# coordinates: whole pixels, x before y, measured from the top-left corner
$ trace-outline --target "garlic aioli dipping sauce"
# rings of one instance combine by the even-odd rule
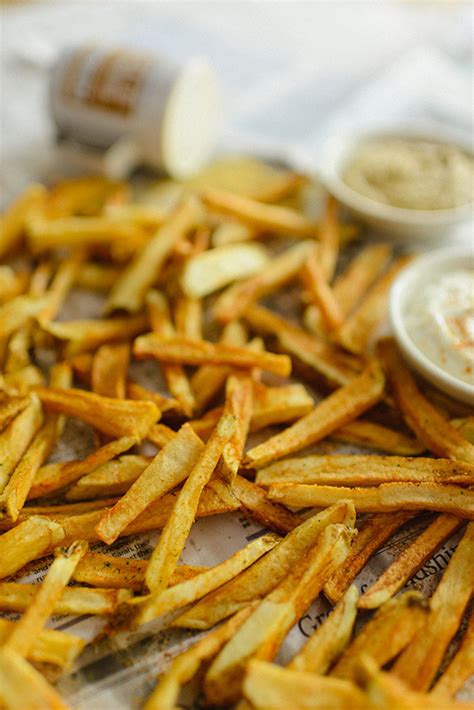
[[[451,375],[469,384],[474,386],[474,269],[458,269],[435,275],[432,283],[420,285],[406,309],[405,317],[406,329],[415,344],[430,360]]]

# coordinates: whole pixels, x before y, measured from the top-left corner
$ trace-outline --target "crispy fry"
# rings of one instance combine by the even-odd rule
[[[39,663],[48,663],[62,668],[69,668],[85,646],[85,641],[79,637],[72,634],[51,629],[44,629],[35,637],[33,645],[27,656],[28,660]],[[0,621],[0,646],[3,646],[5,642],[15,628],[18,622],[11,621],[1,618]]]
[[[203,304],[201,299],[184,296],[177,300],[174,313],[177,334],[191,339],[202,340],[203,336],[202,322],[203,318]]]
[[[336,440],[383,451],[392,454],[403,456],[412,456],[420,454],[424,452],[426,447],[419,441],[400,432],[385,426],[361,419],[349,423],[332,434],[332,438]]]
[[[0,432],[8,424],[19,414],[26,408],[30,401],[29,397],[23,396],[6,396],[0,400]]]
[[[148,433],[146,438],[159,448],[163,448],[165,446],[175,438],[176,432],[170,428],[163,424],[159,423],[152,426]]]
[[[20,569],[30,561],[46,552],[52,545],[56,545],[64,539],[64,533],[62,527],[55,522],[36,516],[32,516],[0,536],[0,578],[8,577]]]
[[[384,377],[377,363],[373,361],[361,375],[355,378],[347,385],[337,390],[317,405],[314,410],[287,429],[248,451],[245,460],[247,466],[259,468],[270,461],[292,453],[320,440],[336,429],[356,418],[382,398],[384,387]]]
[[[161,498],[188,477],[203,450],[203,445],[201,441],[188,424],[184,424],[175,438],[162,449],[143,471],[127,492],[111,509],[107,510],[97,527],[98,537],[107,544],[113,543],[125,528],[154,501]]]
[[[325,268],[323,257],[322,244],[320,249],[311,251],[303,268],[302,275],[303,279],[312,301],[319,309],[326,327],[329,332],[340,328],[344,320],[343,314],[325,275]],[[328,271],[330,267],[325,267]]]
[[[240,317],[252,303],[278,289],[296,277],[313,247],[311,242],[305,241],[288,249],[265,264],[254,276],[228,287],[218,298],[214,307],[214,316],[219,321],[225,323]]]
[[[167,587],[170,578],[176,566],[192,525],[202,491],[204,487],[209,481],[219,460],[224,446],[233,434],[235,426],[232,416],[225,415],[221,419],[187,478],[177,498],[176,503],[164,528],[157,545],[151,556],[146,573],[146,582],[149,589],[156,594]]]
[[[344,499],[351,499],[359,512],[378,512],[401,510],[429,510],[450,513],[463,518],[474,519],[474,491],[449,484],[427,483],[390,483],[371,488],[355,488],[298,484],[278,484],[269,487],[269,499],[292,506],[302,507],[306,506],[323,507]]]
[[[33,318],[39,315],[45,307],[49,305],[49,300],[48,296],[39,297],[27,295],[21,295],[0,306],[0,338],[6,338],[27,324]]]
[[[314,402],[303,385],[298,383],[279,387],[268,387],[259,383],[254,383],[254,406],[250,426],[250,431],[255,431],[273,425],[295,420],[308,414],[314,408]]]
[[[162,413],[173,412],[179,410],[180,406],[178,401],[174,398],[166,396],[158,392],[149,390],[142,386],[132,380],[128,380],[126,387],[126,395],[128,399],[137,400],[153,401]]]
[[[393,668],[395,675],[416,690],[428,690],[434,678],[448,645],[456,632],[473,591],[474,580],[472,563],[474,539],[474,524],[470,523],[467,527],[463,537],[452,557],[430,601],[430,611],[425,623],[405,650],[398,658]]]
[[[123,309],[129,312],[137,312],[143,305],[146,293],[156,279],[163,264],[173,247],[181,238],[204,221],[204,212],[202,206],[195,196],[191,195],[180,203],[164,224],[159,228],[155,234],[137,254],[126,268],[112,288],[106,307],[107,312],[119,309]]]
[[[0,489],[2,492],[7,483],[10,476],[14,471],[42,423],[42,418],[41,404],[36,396],[29,397],[29,403],[10,423],[7,427],[0,435],[0,459],[1,463],[0,472]]]
[[[77,615],[88,614],[99,615],[105,615],[114,613],[120,605],[130,598],[131,594],[129,590],[121,588],[107,589],[74,586],[65,588],[60,599],[56,600],[51,612],[56,614]],[[2,582],[0,586],[0,608],[9,611],[24,612],[34,603],[42,586],[37,584],[23,584],[12,582]]]
[[[226,387],[226,398],[224,411],[233,416],[236,423],[235,431],[223,448],[220,469],[226,479],[233,480],[237,474],[240,466],[250,425],[253,409],[253,381],[251,376],[239,373],[228,376]]]
[[[462,687],[472,674],[472,670],[474,667],[474,609],[471,612],[466,630],[461,643],[455,655],[434,686],[431,692],[432,696],[442,699],[444,697],[453,697]]]
[[[225,704],[237,699],[248,661],[253,657],[265,660],[271,660],[277,652],[286,634],[319,593],[323,585],[330,575],[345,558],[350,548],[351,534],[348,528],[342,525],[330,525],[321,534],[315,545],[300,563],[299,567],[291,571],[287,577],[265,597],[211,664],[204,681],[204,692],[208,701],[215,704]]]
[[[144,313],[133,316],[123,317],[117,317],[109,319],[83,320],[52,322],[41,321],[41,326],[45,331],[61,341],[65,341],[63,349],[65,357],[70,357],[87,351],[94,350],[104,344],[131,338],[145,331],[148,326],[148,318]]]
[[[56,412],[79,418],[103,433],[114,437],[133,437],[138,441],[144,439],[150,428],[160,418],[160,412],[154,403],[150,401],[117,400],[81,390],[36,386],[35,390],[47,411]]]
[[[75,285],[79,288],[107,293],[114,284],[120,274],[120,270],[114,266],[91,262],[85,262],[75,275]]]
[[[20,246],[26,226],[31,217],[37,210],[41,208],[45,200],[47,194],[45,188],[41,185],[37,184],[33,184],[26,189],[10,206],[2,216],[0,224],[1,229],[0,236],[0,258],[2,258],[7,254],[14,251]]]
[[[102,345],[95,354],[93,359],[91,377],[92,390],[96,393],[102,396],[120,399],[124,399],[126,394],[126,385],[130,354],[130,348],[129,344],[125,343],[124,344]]]
[[[124,494],[137,479],[153,459],[142,455],[124,455],[100,465],[89,473],[85,474],[72,486],[65,492],[65,499],[71,501],[93,499],[114,495]],[[75,463],[79,465],[80,461]]]
[[[324,588],[325,595],[334,604],[341,599],[345,592],[374,553],[381,548],[386,541],[403,525],[413,516],[409,513],[403,511],[392,513],[372,516],[362,524],[361,528],[348,557],[327,583]]]
[[[385,339],[380,344],[379,350],[387,376],[392,386],[396,401],[408,425],[415,433],[418,438],[432,451],[439,456],[474,463],[474,445],[467,441],[440,413],[422,394],[409,370],[405,367],[392,339]]]
[[[316,542],[323,530],[329,525],[340,523],[352,526],[355,518],[353,506],[349,501],[329,508],[297,526],[272,550],[268,554],[239,576],[211,594],[175,621],[174,625],[189,628],[206,629],[253,601],[262,598],[284,579]]]
[[[287,533],[302,523],[302,518],[296,514],[291,512],[284,507],[269,501],[264,490],[254,483],[238,475],[236,475],[232,482],[232,490],[240,502],[242,509],[258,522],[263,525],[271,528],[281,533]]]
[[[442,514],[435,519],[418,537],[409,544],[381,575],[364,593],[359,600],[358,607],[365,609],[370,609],[378,607],[399,591],[410,578],[431,556],[462,524],[462,519],[448,514]]]
[[[3,646],[0,650],[0,701],[7,710],[46,710],[69,710],[68,707],[51,685],[46,680],[40,672],[35,670],[22,656]]]
[[[58,218],[53,220],[42,217],[36,217],[30,220],[28,226],[28,242],[32,252],[36,253],[63,247],[76,248],[99,246],[109,246],[119,242],[137,241],[142,244],[146,239],[142,228],[131,220],[127,222],[117,217],[103,216],[83,216],[77,217],[71,216]]]
[[[344,650],[350,640],[357,613],[358,590],[353,584],[348,589],[335,608],[307,641],[297,654],[293,658],[288,667],[293,670],[311,672],[320,675],[324,675]]]
[[[85,258],[84,251],[78,251],[62,262],[58,267],[47,293],[48,298],[48,302],[37,318],[43,323],[52,320],[57,316],[73,284]]]

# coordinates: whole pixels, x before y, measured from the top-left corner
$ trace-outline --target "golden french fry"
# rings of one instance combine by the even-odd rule
[[[302,272],[303,281],[308,291],[312,302],[318,307],[325,325],[328,331],[332,331],[340,328],[344,320],[343,314],[325,275],[325,270],[323,258],[323,244],[316,251],[316,248],[310,253],[304,266]]]
[[[7,254],[14,251],[20,246],[26,226],[32,215],[40,209],[45,201],[47,193],[45,188],[41,185],[37,184],[33,184],[26,189],[10,206],[2,216],[0,224],[1,229],[0,236],[0,257],[2,258]]]
[[[85,541],[77,541],[68,548],[58,550],[56,556],[32,601],[28,606],[20,620],[15,626],[5,645],[11,650],[24,657],[28,656],[34,644],[36,638],[53,612],[64,591],[71,577],[76,566],[87,550],[88,546]]]
[[[140,604],[136,623],[140,625],[148,622],[164,614],[185,606],[198,600],[235,577],[274,547],[278,542],[280,538],[272,533],[263,536],[251,542],[226,560],[195,577],[164,590],[144,597],[136,597],[131,600],[131,604]]]
[[[201,441],[188,424],[184,424],[176,435],[156,456],[143,471],[138,478],[124,495],[111,509],[107,510],[96,529],[99,538],[107,544],[113,543],[125,528],[154,501],[159,499],[185,480],[195,466],[204,447]]]
[[[30,401],[29,397],[23,396],[6,396],[0,400],[0,432],[8,424],[19,414],[26,408]]]
[[[103,209],[110,205],[119,205],[128,199],[129,187],[125,183],[111,180],[102,176],[88,176],[64,180],[55,185],[51,190],[48,197],[47,212],[52,218],[57,218],[75,215],[96,215],[101,213]]]
[[[450,422],[452,426],[460,432],[462,436],[466,439],[472,444],[474,444],[474,417],[470,416],[466,417],[453,419]]]
[[[236,423],[235,431],[223,448],[220,468],[224,476],[231,481],[236,476],[240,466],[249,430],[253,409],[253,394],[254,384],[251,376],[239,373],[229,375],[226,386],[226,399],[224,407],[225,412],[233,416]]]
[[[48,306],[49,300],[48,296],[39,297],[27,295],[21,295],[0,306],[0,338],[6,338],[27,324],[33,318],[39,315],[44,308]]]
[[[472,674],[472,670],[474,667],[474,609],[471,612],[466,630],[461,643],[455,655],[452,659],[449,664],[435,684],[431,692],[432,696],[437,698],[452,697],[459,691]]]
[[[108,312],[119,309],[123,309],[129,312],[138,312],[142,306],[147,292],[157,278],[162,265],[176,243],[185,235],[204,221],[205,217],[203,207],[195,196],[191,195],[182,201],[155,234],[136,255],[120,276],[114,285],[107,302],[106,308]]]
[[[201,664],[213,658],[223,646],[235,633],[252,611],[252,606],[251,605],[241,610],[224,623],[201,639],[189,649],[182,653],[173,660],[170,666],[160,678],[158,684],[146,702],[143,710],[174,710],[181,686],[192,679],[198,670]]]
[[[324,507],[346,499],[351,499],[359,512],[380,512],[400,510],[410,511],[417,510],[429,510],[450,513],[463,518],[474,519],[474,490],[448,484],[428,483],[388,483],[376,487],[358,488],[297,484],[277,484],[270,487],[268,495],[270,499],[287,505],[299,507]]]
[[[216,319],[221,322],[227,323],[240,317],[252,303],[278,289],[296,277],[313,247],[313,243],[306,241],[291,247],[281,254],[273,258],[262,266],[261,270],[251,277],[229,287],[218,297],[213,310]]]
[[[199,340],[203,340],[203,303],[201,299],[187,296],[183,296],[178,299],[175,305],[174,315],[177,334],[192,339]]]
[[[440,582],[430,600],[430,611],[425,623],[405,650],[398,658],[392,670],[396,676],[406,682],[412,688],[419,691],[428,690],[435,676],[445,652],[459,626],[466,607],[473,592],[474,584],[473,565],[472,565],[474,541],[474,523],[469,523],[463,537],[450,560]]]
[[[158,448],[162,448],[175,438],[176,432],[170,428],[163,424],[159,423],[152,426],[148,433],[146,438],[154,444]]]
[[[176,566],[192,525],[202,491],[204,487],[209,481],[219,460],[224,446],[233,434],[235,426],[233,417],[226,415],[221,419],[191,471],[178,495],[176,502],[163,530],[156,547],[151,556],[146,573],[146,582],[149,589],[156,594],[161,590],[165,589]]]
[[[357,612],[358,589],[352,584],[335,608],[323,622],[289,663],[288,668],[297,671],[304,671],[324,675],[345,649],[350,640]]]
[[[108,319],[82,320],[55,322],[41,321],[40,324],[43,330],[61,341],[66,341],[63,349],[65,357],[71,357],[89,350],[94,350],[104,344],[131,338],[147,330],[148,324],[148,317],[144,314],[139,314],[134,316],[118,317]]]
[[[50,286],[46,294],[48,298],[48,302],[37,318],[43,323],[54,319],[59,312],[65,300],[75,281],[85,256],[84,251],[78,251],[60,264],[54,276]]]
[[[161,393],[149,390],[142,386],[132,380],[128,380],[126,387],[126,395],[128,399],[137,400],[149,400],[155,403],[158,408],[162,413],[173,412],[179,410],[180,405],[176,399],[161,394]]]
[[[398,529],[410,519],[412,515],[404,511],[373,516],[363,522],[358,535],[347,558],[327,583],[324,588],[325,596],[333,603],[339,601],[349,586],[368,561]]]
[[[336,440],[386,452],[392,454],[403,456],[413,456],[418,455],[424,452],[426,448],[421,442],[403,433],[382,425],[372,422],[364,420],[357,420],[347,424],[333,433],[332,436]]]
[[[129,590],[121,588],[105,589],[75,586],[65,588],[60,599],[55,601],[52,612],[56,614],[77,615],[87,614],[100,615],[107,615],[116,612],[119,606],[130,598],[131,594]],[[34,604],[42,585],[34,584],[23,584],[12,582],[2,582],[0,586],[0,608],[7,611],[23,612]]]
[[[462,519],[448,514],[442,514],[437,517],[418,537],[409,544],[381,575],[364,593],[359,600],[358,606],[363,609],[370,609],[378,607],[399,591],[410,578],[462,524]]]
[[[207,701],[216,704],[224,704],[237,700],[242,683],[246,665],[252,657],[270,661],[277,652],[286,634],[319,593],[323,585],[331,574],[348,554],[351,540],[351,531],[345,525],[330,525],[321,534],[315,545],[300,562],[299,567],[291,571],[285,579],[267,595],[214,660],[206,674],[204,682],[204,690]]]
[[[120,495],[126,492],[153,459],[142,455],[125,455],[99,465],[90,473],[85,474],[72,486],[65,492],[65,499],[71,501],[93,499],[114,495]],[[78,466],[81,462],[75,462]]]
[[[307,415],[288,428],[247,452],[245,460],[247,466],[259,468],[270,461],[299,450],[322,439],[341,426],[356,418],[380,400],[384,391],[384,377],[378,364],[374,361],[366,369],[362,374],[355,378],[347,385],[340,388],[323,400]]]
[[[308,414],[314,407],[314,402],[303,385],[298,383],[279,387],[269,387],[259,383],[254,383],[254,406],[250,426],[250,431],[255,431],[273,425],[295,420]]]
[[[470,486],[474,485],[474,466],[468,463],[453,461],[448,459],[414,458],[395,456],[369,455],[336,455],[322,456],[316,455],[286,460],[272,464],[257,473],[256,482],[264,486],[281,483],[297,483],[354,486],[376,486],[383,483],[398,482],[431,482],[456,484]]]
[[[4,303],[16,297],[25,291],[29,282],[29,274],[25,270],[17,273],[9,266],[5,265],[0,265],[0,303]]]
[[[160,412],[152,401],[117,400],[81,390],[36,386],[35,391],[46,410],[79,418],[103,433],[113,437],[133,437],[138,441],[144,439],[151,427],[160,418]]]
[[[78,248],[100,246],[110,246],[117,242],[137,241],[142,244],[145,239],[142,227],[131,220],[126,221],[114,216],[80,216],[60,217],[56,219],[50,219],[38,216],[28,222],[28,243],[33,253],[42,252],[63,247]]]
[[[403,362],[392,339],[385,339],[379,345],[379,350],[388,379],[392,386],[395,399],[408,425],[415,433],[418,438],[432,451],[439,456],[474,463],[474,445],[467,441],[441,414],[425,397],[419,389],[413,377]]]
[[[28,404],[9,424],[4,431],[0,433],[0,491],[3,491],[8,481],[10,476],[14,471],[42,423],[42,418],[41,404],[36,396],[32,396],[28,398]]]
[[[246,242],[258,238],[262,231],[231,219],[220,220],[216,226],[212,234],[212,245],[217,248],[238,243]]]
[[[251,602],[262,598],[285,578],[312,547],[327,526],[337,523],[344,523],[352,527],[355,519],[354,510],[350,501],[329,508],[297,526],[272,550],[268,554],[239,576],[211,594],[175,621],[174,625],[188,628],[205,629],[232,614]]]
[[[339,206],[336,200],[332,195],[328,194],[326,199],[324,211],[319,230],[320,250],[320,262],[324,279],[329,283],[332,281],[336,268],[339,251],[340,241]]]
[[[170,212],[155,205],[137,204],[109,204],[105,210],[105,215],[116,219],[120,219],[126,222],[130,222],[140,226],[154,228],[161,226],[166,220]]]
[[[302,518],[296,514],[291,512],[285,508],[269,501],[264,490],[253,482],[249,481],[241,476],[236,475],[232,482],[232,490],[240,502],[242,509],[246,512],[259,523],[267,527],[267,526],[281,533],[288,533],[303,522]]]
[[[20,655],[3,646],[0,650],[0,701],[7,710],[46,710],[69,710],[67,705],[39,671],[38,671]]]
[[[91,262],[85,262],[78,271],[75,276],[75,285],[79,288],[107,293],[115,283],[120,274],[120,270],[114,266]]]
[[[31,516],[0,536],[0,578],[8,577],[22,568],[30,561],[42,555],[52,546],[56,545],[62,541],[65,535],[61,525],[40,516]]]
[[[124,399],[126,395],[126,387],[127,377],[130,355],[130,347],[128,343],[121,344],[104,344],[95,353],[92,364],[91,379],[92,388],[93,392],[102,396],[120,399]]]
[[[33,662],[40,663],[48,663],[62,668],[69,668],[83,649],[86,642],[81,638],[70,633],[49,629],[44,629],[36,636],[32,647],[28,654],[28,659]],[[16,626],[17,622],[1,618],[0,621],[0,645],[2,647]]]

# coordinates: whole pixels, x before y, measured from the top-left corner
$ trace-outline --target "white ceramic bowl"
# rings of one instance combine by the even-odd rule
[[[421,126],[413,126],[377,129],[350,135],[336,135],[329,138],[323,144],[319,160],[319,177],[329,191],[357,217],[369,224],[377,230],[405,242],[416,240],[439,240],[459,224],[472,220],[474,216],[474,206],[472,202],[458,207],[438,210],[414,210],[395,207],[376,201],[357,192],[348,186],[341,178],[342,171],[357,147],[365,141],[382,138],[418,139],[457,145],[464,151],[472,155],[472,141],[470,136],[460,131],[419,124]]]
[[[390,320],[395,337],[402,352],[408,363],[428,380],[440,389],[457,399],[474,406],[474,383],[470,384],[461,380],[447,372],[426,356],[422,350],[415,344],[406,327],[406,315],[409,310],[410,304],[418,289],[428,282],[434,283],[437,277],[451,270],[470,268],[474,269],[474,249],[470,250],[464,247],[440,249],[418,258],[403,270],[396,279],[392,287],[390,295]]]

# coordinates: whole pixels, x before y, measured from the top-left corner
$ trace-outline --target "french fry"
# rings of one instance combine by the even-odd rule
[[[181,284],[184,292],[188,297],[201,298],[210,294],[233,282],[248,278],[261,271],[268,263],[268,257],[264,248],[257,244],[247,244],[243,243],[219,247],[201,253],[191,258],[186,262],[181,279]]]
[[[216,226],[212,234],[212,245],[217,248],[238,243],[246,242],[257,238],[261,234],[260,230],[251,227],[235,220],[230,219],[228,220],[221,220]]]
[[[229,375],[226,386],[226,398],[224,411],[233,416],[236,423],[235,431],[223,448],[220,469],[224,477],[232,481],[236,476],[240,466],[249,430],[253,409],[253,396],[254,384],[251,376],[237,373]]]
[[[46,387],[36,386],[35,391],[47,411],[59,413],[78,418],[105,434],[114,437],[133,437],[138,441],[144,439],[150,428],[160,418],[160,412],[152,401],[117,400],[81,390]]]
[[[352,584],[331,613],[310,637],[288,665],[290,670],[309,672],[324,675],[343,652],[350,640],[357,612],[358,589]]]
[[[347,385],[340,388],[319,403],[311,412],[283,431],[247,452],[245,462],[248,467],[260,468],[271,460],[277,459],[301,449],[324,438],[335,430],[357,417],[380,400],[383,395],[384,387],[384,377],[377,363],[373,361],[360,376],[355,378]]]
[[[445,670],[435,684],[431,692],[432,696],[438,698],[453,697],[462,687],[472,674],[472,670],[474,666],[474,610],[471,611],[466,630],[460,645],[456,653]]]
[[[202,206],[195,196],[191,195],[182,201],[155,234],[135,256],[114,285],[109,296],[106,306],[106,311],[110,312],[119,309],[123,309],[129,312],[138,312],[142,306],[147,292],[157,278],[162,265],[176,243],[184,236],[204,221],[205,216]]]
[[[171,665],[160,678],[156,687],[145,704],[144,710],[175,710],[181,686],[190,681],[197,672],[201,664],[213,658],[223,646],[235,633],[252,611],[251,605],[238,612],[227,621],[201,639],[189,649],[182,653],[172,661]]]
[[[69,501],[93,499],[114,495],[120,495],[126,492],[153,459],[142,455],[124,455],[100,465],[91,472],[84,475],[72,486],[65,492],[65,498]]]
[[[153,443],[156,447],[161,449],[174,439],[176,435],[175,431],[163,424],[159,423],[152,426],[148,433],[146,438]]]
[[[351,316],[345,321],[336,334],[337,340],[344,348],[356,354],[360,354],[366,350],[373,332],[386,316],[388,304],[387,296],[392,283],[397,274],[406,266],[411,257],[401,257],[394,262],[387,271],[370,289],[362,302]]]
[[[345,319],[334,294],[326,278],[323,257],[323,244],[318,250],[314,250],[310,253],[304,266],[302,272],[303,281],[308,291],[312,302],[318,307],[325,325],[329,332],[340,328]]]
[[[280,539],[277,535],[271,533],[258,538],[221,563],[193,578],[168,588],[155,594],[132,599],[130,604],[139,604],[138,614],[136,620],[137,625],[144,624],[160,616],[185,606],[198,600],[235,577],[274,547]]]
[[[91,375],[92,391],[102,396],[120,399],[124,399],[126,394],[126,387],[127,377],[130,355],[130,346],[126,343],[121,344],[103,344],[96,352],[93,359]]]
[[[96,529],[99,538],[107,544],[112,544],[127,526],[154,501],[159,499],[185,480],[196,464],[203,450],[203,445],[201,441],[188,424],[185,424],[176,435],[156,456],[143,471],[138,478],[124,495],[111,509],[107,510]]]
[[[270,661],[277,652],[286,634],[318,594],[326,580],[346,556],[350,547],[351,534],[348,528],[342,525],[331,525],[324,530],[314,546],[300,563],[299,567],[291,572],[284,580],[267,595],[214,660],[206,674],[204,682],[204,691],[207,701],[216,704],[223,704],[235,701],[238,697],[245,672],[245,666],[252,657]]]
[[[72,634],[51,629],[44,629],[35,637],[33,645],[27,656],[28,660],[38,663],[48,663],[57,666],[62,669],[69,668],[85,646],[85,641],[81,638]],[[0,646],[3,646],[18,622],[0,618]]]
[[[218,298],[214,306],[213,314],[219,322],[226,323],[238,318],[243,315],[247,308],[254,302],[278,289],[296,277],[313,247],[312,243],[307,240],[295,246],[291,247],[281,254],[268,261],[254,276],[228,287]]]
[[[279,387],[268,387],[259,383],[254,383],[254,406],[250,426],[250,431],[255,431],[273,425],[295,420],[308,414],[314,408],[314,402],[303,385],[298,383]]]
[[[128,198],[129,188],[125,183],[108,179],[102,176],[88,176],[65,180],[53,186],[48,196],[47,213],[51,218],[57,218],[75,215],[99,215],[103,209],[110,205],[120,205]]]
[[[418,537],[409,544],[381,575],[364,593],[359,600],[358,606],[363,609],[377,608],[400,590],[408,580],[462,524],[462,519],[448,514],[442,514],[437,517]]]
[[[77,252],[62,262],[57,269],[50,286],[47,292],[48,302],[37,318],[42,322],[46,322],[54,319],[59,312],[67,296],[75,281],[76,277],[85,258],[83,250]]]
[[[309,334],[281,316],[261,306],[251,305],[246,310],[243,316],[250,326],[259,333],[268,334],[275,337],[281,349],[296,359],[309,369],[312,375],[316,374],[319,378],[323,378],[333,385],[346,385],[360,371],[360,367],[352,356],[348,356],[327,343]]]
[[[70,216],[51,220],[43,217],[36,217],[30,220],[28,226],[28,242],[32,252],[37,253],[66,246],[72,249],[99,246],[110,246],[118,242],[137,241],[142,244],[145,240],[142,228],[131,220],[127,222],[117,217],[103,216],[82,216],[78,217]]]
[[[51,546],[56,545],[64,539],[64,532],[61,525],[47,519],[36,516],[32,516],[0,536],[0,579],[10,576],[22,568],[30,561],[40,556],[48,550]]]
[[[10,649],[24,657],[28,656],[34,644],[36,638],[41,631],[59,601],[71,577],[76,566],[87,550],[88,546],[86,542],[78,541],[67,548],[58,550],[56,556],[32,601],[28,606],[20,620],[15,626],[5,645]]]
[[[176,566],[194,520],[200,497],[204,487],[209,481],[220,458],[223,448],[234,432],[235,425],[232,416],[223,416],[192,469],[179,493],[175,504],[162,532],[157,545],[150,558],[145,577],[148,588],[157,595],[160,590],[165,589]]]
[[[42,423],[43,418],[41,408],[41,404],[36,396],[32,396],[28,398],[29,403],[9,424],[0,435],[0,460],[2,465],[0,467],[0,491],[3,491],[8,482],[10,476],[14,471]]]
[[[205,364],[228,365],[243,368],[251,368],[258,367],[278,375],[285,377],[291,373],[291,364],[288,357],[267,352],[260,352],[247,348],[212,342],[192,340],[177,336],[168,339],[153,332],[139,337],[135,340],[133,348],[134,356],[138,359],[156,359],[160,361],[180,364],[199,365]]]
[[[8,648],[2,647],[0,651],[0,701],[7,710],[46,710],[70,710],[66,704],[55,690],[46,680],[43,675],[21,656]]]
[[[107,589],[74,586],[65,588],[60,599],[56,600],[51,612],[55,614],[76,615],[88,614],[97,615],[107,615],[116,612],[119,606],[130,598],[131,594],[129,590],[121,588]],[[33,604],[38,596],[42,585],[34,584],[23,584],[12,582],[2,582],[0,586],[0,608],[7,611],[24,612]]]
[[[474,417],[468,415],[468,417],[453,419],[450,421],[451,425],[460,432],[462,436],[466,439],[472,444],[474,444]]]
[[[29,282],[29,274],[25,271],[17,273],[9,266],[5,265],[0,265],[0,303],[6,302],[16,297],[25,291]]]
[[[419,691],[428,690],[435,676],[444,654],[459,626],[466,607],[472,594],[474,583],[472,562],[474,539],[474,524],[470,523],[467,527],[463,537],[452,557],[430,601],[430,611],[425,623],[415,636],[411,643],[399,657],[392,669],[396,676],[404,681],[412,688]]]
[[[286,460],[271,465],[259,471],[256,480],[260,485],[267,486],[271,484],[296,482],[297,483],[354,486],[376,486],[383,483],[398,482],[431,482],[456,484],[470,486],[474,485],[474,465],[445,459],[415,458],[375,455],[341,455],[320,456],[316,455]]]
[[[42,467],[37,473],[29,491],[28,498],[31,499],[48,495],[67,486],[87,474],[96,469],[100,465],[109,461],[115,456],[131,448],[136,442],[135,437],[121,437],[121,438],[108,443],[95,451],[83,460],[78,461],[66,462]]]
[[[106,207],[105,212],[106,216],[132,223],[143,227],[156,228],[162,225],[167,219],[169,212],[159,207],[145,204],[111,204]]]
[[[259,523],[275,530],[280,533],[287,533],[302,523],[302,518],[296,514],[291,512],[285,508],[269,501],[264,490],[254,483],[236,474],[232,482],[232,490],[240,502],[243,510]]]
[[[28,295],[21,295],[0,306],[0,338],[6,338],[24,326],[33,318],[39,315],[44,308],[48,305],[49,301],[48,296],[36,297]]]
[[[14,251],[20,246],[26,226],[32,214],[42,207],[46,197],[46,189],[41,185],[37,184],[33,184],[24,191],[10,206],[2,216],[0,224],[1,229],[0,236],[0,258],[3,258],[7,254]]]
[[[366,698],[360,689],[350,682],[295,670],[284,669],[274,664],[259,660],[253,659],[248,664],[243,685],[244,696],[251,702],[251,708],[257,710],[324,710],[330,708],[336,710],[367,710]]]
[[[419,389],[413,377],[403,362],[392,339],[385,339],[379,345],[379,350],[387,377],[391,384],[396,402],[408,425],[415,433],[418,439],[424,443],[427,448],[439,456],[474,463],[474,445],[469,442],[457,431],[425,397]]]
[[[26,408],[30,401],[29,397],[21,396],[6,396],[0,400],[0,432],[8,424],[19,414]]]
[[[324,590],[326,597],[333,603],[338,602],[343,596],[345,592],[374,553],[378,551],[389,538],[412,517],[408,512],[398,512],[373,516],[364,521],[357,537],[353,544],[350,554],[326,584]]]
[[[355,488],[298,484],[277,484],[270,487],[268,495],[270,499],[287,505],[299,507],[324,507],[345,499],[351,499],[359,512],[385,512],[399,510],[411,511],[418,510],[429,510],[448,513],[469,519],[474,519],[474,491],[449,484],[427,483],[389,483],[371,488]]]
[[[203,318],[203,304],[201,299],[192,297],[182,296],[177,301],[175,305],[174,315],[177,334],[191,339],[202,340],[203,338],[202,322]]]
[[[206,629],[237,611],[251,602],[262,598],[285,578],[312,547],[327,526],[337,523],[344,523],[349,526],[353,525],[355,519],[353,506],[349,501],[327,509],[297,526],[272,550],[268,554],[239,576],[211,594],[175,621],[173,625],[187,628]]]
[[[418,455],[424,452],[426,447],[421,442],[394,429],[369,421],[361,420],[351,422],[334,432],[332,436],[335,440],[379,450],[391,454],[403,456],[413,456]]]
[[[339,209],[339,205],[333,196],[328,194],[326,200],[322,219],[319,230],[320,252],[320,262],[322,270],[322,274],[327,283],[331,282],[335,272],[339,252],[340,240]]]
[[[428,614],[428,604],[422,595],[415,591],[408,591],[399,597],[389,600],[379,608],[343,653],[331,672],[333,676],[350,680],[356,680],[357,664],[360,657],[366,654],[373,658],[379,666],[383,666],[397,656],[410,642],[426,621]]]
[[[161,393],[149,390],[142,386],[132,380],[128,380],[126,387],[126,395],[128,399],[137,400],[149,400],[155,403],[158,408],[162,413],[173,412],[179,410],[179,402],[174,398],[163,395]]]
[[[107,293],[115,283],[120,273],[120,269],[114,266],[91,262],[90,261],[83,264],[75,276],[75,285],[79,288],[94,291],[103,292]]]

